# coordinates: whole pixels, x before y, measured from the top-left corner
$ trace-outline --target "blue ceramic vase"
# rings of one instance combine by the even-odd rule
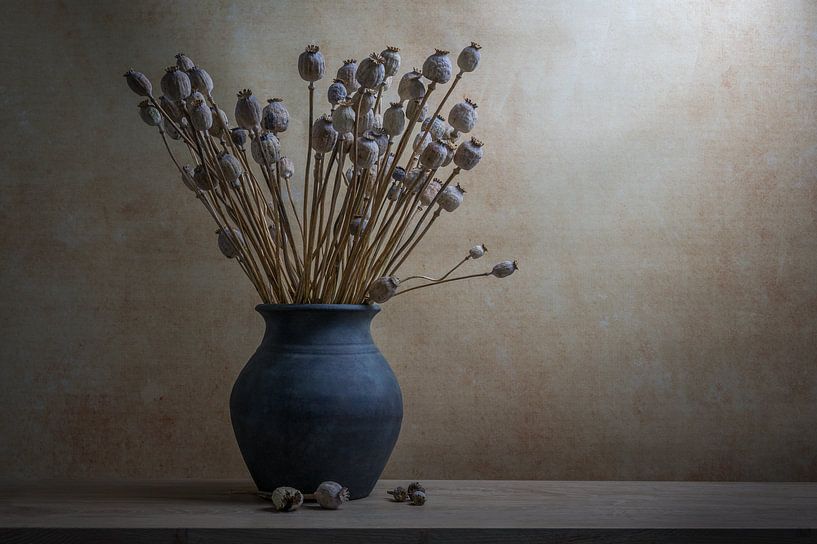
[[[244,460],[259,491],[270,492],[280,486],[290,486],[311,494],[322,481],[333,480],[348,488],[352,499],[368,496],[385,467],[399,434],[402,418],[402,395],[397,381],[388,363],[374,343],[370,331],[370,324],[380,307],[367,305],[281,305],[263,304],[255,307],[266,321],[266,330],[261,344],[239,375],[233,387],[230,402],[232,425]]]

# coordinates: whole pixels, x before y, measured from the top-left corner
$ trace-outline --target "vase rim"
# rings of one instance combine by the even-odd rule
[[[318,311],[339,311],[362,312],[379,312],[381,308],[376,304],[271,304],[263,303],[258,305],[254,308],[259,312],[266,311],[297,311],[301,310]]]

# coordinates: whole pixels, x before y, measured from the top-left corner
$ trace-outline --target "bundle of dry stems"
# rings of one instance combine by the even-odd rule
[[[359,62],[346,59],[327,91],[330,113],[316,117],[314,104],[315,82],[323,78],[326,63],[318,47],[310,44],[298,59],[299,75],[308,83],[309,127],[301,199],[292,196],[297,177],[293,161],[282,154],[279,136],[288,129],[289,113],[281,98],[271,98],[264,107],[249,89],[238,92],[234,127],[212,97],[213,81],[209,74],[180,52],[161,80],[162,97],[155,98],[149,78],[131,69],[125,75],[130,88],[145,99],[139,105],[141,119],[157,129],[187,188],[194,192],[218,226],[218,246],[225,256],[236,260],[252,282],[264,302],[288,304],[384,302],[394,296],[417,289],[475,277],[506,277],[517,269],[516,261],[500,261],[490,271],[456,276],[452,274],[466,262],[482,257],[487,249],[481,244],[473,247],[450,271],[438,278],[415,274],[399,280],[397,272],[443,212],[454,212],[463,202],[464,189],[453,182],[462,172],[474,168],[483,156],[483,143],[472,137],[457,145],[458,137],[471,131],[477,121],[476,104],[468,98],[450,108],[447,118],[439,115],[464,73],[475,70],[480,61],[480,46],[473,42],[458,55],[456,75],[447,51],[435,50],[418,69],[403,74],[397,86],[398,100],[384,108],[385,96],[401,63],[399,50],[392,46]],[[428,113],[429,98],[454,77],[432,115]],[[187,149],[177,153],[168,138],[182,142]],[[439,170],[453,164],[449,175],[437,179]],[[188,165],[178,158],[185,152],[192,158]],[[405,289],[406,282],[420,283]]]

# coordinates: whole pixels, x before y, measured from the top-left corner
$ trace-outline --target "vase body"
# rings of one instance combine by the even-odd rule
[[[240,450],[251,475],[260,491],[270,492],[281,486],[293,486],[305,493],[312,493],[322,481],[333,480],[348,488],[352,499],[365,497],[370,493],[386,464],[398,437],[402,420],[402,394],[393,372],[373,341],[370,332],[370,322],[380,308],[367,305],[278,305],[262,304],[256,308],[266,321],[266,330],[261,344],[239,375],[233,387],[230,402],[232,424]]]

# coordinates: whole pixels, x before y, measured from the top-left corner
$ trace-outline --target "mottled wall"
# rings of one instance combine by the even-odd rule
[[[419,63],[433,47],[459,48],[473,39],[484,44],[484,64],[461,88],[481,104],[477,135],[486,141],[487,159],[462,182],[469,191],[465,207],[444,219],[406,271],[442,272],[473,243],[486,242],[492,259],[519,257],[522,271],[508,279],[459,284],[397,298],[376,320],[376,336],[401,382],[405,397],[405,426],[386,476],[435,478],[684,479],[817,480],[817,4],[806,1],[558,2],[127,2],[3,3],[0,84],[0,241],[3,257],[0,279],[0,477],[242,477],[246,474],[230,429],[227,402],[231,384],[263,332],[253,291],[235,264],[217,254],[210,220],[180,184],[156,134],[137,120],[136,102],[120,74],[131,65],[155,79],[181,49],[216,77],[216,97],[227,104],[241,87],[286,97],[294,116],[283,143],[292,155],[303,149],[305,91],[294,64],[307,41],[319,41],[333,70],[341,60],[392,44],[402,46],[406,67]]]

